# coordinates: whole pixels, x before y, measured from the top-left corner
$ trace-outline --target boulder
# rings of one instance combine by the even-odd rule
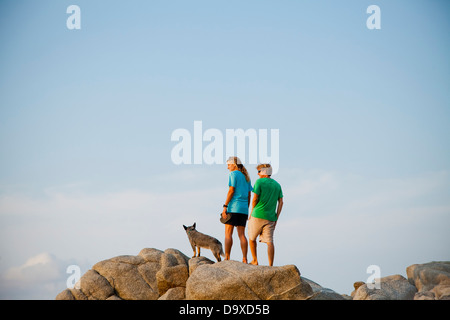
[[[357,289],[366,283],[362,281],[356,281],[358,282],[354,282],[353,287],[354,285],[354,290],[351,294],[351,298],[353,299],[354,295],[355,295],[357,290],[359,290]]]
[[[196,268],[200,266],[200,265],[209,264],[214,264],[215,262],[205,257],[199,256],[201,257],[195,257],[190,259],[188,265],[189,263],[189,274],[192,274]]]
[[[197,266],[190,276],[186,284],[186,299],[191,300],[272,300],[295,299],[293,300],[305,299],[313,294],[311,286],[304,280],[300,278],[300,273],[296,266],[292,265],[288,265],[279,267],[259,266],[250,265],[235,261],[229,260],[213,264],[206,263]]]
[[[146,274],[142,267],[146,264],[144,259],[139,256],[119,256],[114,258],[99,262],[93,266],[93,269],[104,277],[111,285],[117,293],[118,296],[125,300],[156,300],[159,296],[157,288],[154,287],[152,283],[146,282],[145,278]]]
[[[106,279],[94,270],[89,270],[81,278],[79,283],[80,289],[88,299],[93,300],[105,300],[110,296],[114,295],[114,289]]]
[[[407,279],[400,275],[393,275],[381,278],[380,279],[380,288],[370,288],[366,283],[362,284],[358,281],[355,286],[356,290],[352,295],[354,300],[412,300],[417,290]]]
[[[179,251],[175,249],[167,249],[161,257],[160,259],[161,267],[156,274],[157,285],[159,296],[164,295],[169,288],[181,287],[185,287],[186,282],[189,276],[189,272],[188,265],[189,258]]]
[[[333,290],[328,288],[325,288],[313,281],[304,277],[303,276],[303,280],[305,280],[311,287],[313,291],[313,294],[306,299],[309,300],[351,300],[351,297],[347,298],[347,296],[342,296],[344,295],[339,294]]]
[[[409,282],[417,288],[418,292],[413,299],[420,300],[450,300],[450,262],[437,262],[435,261],[423,264],[416,264],[409,266],[406,270]]]
[[[171,288],[168,290],[167,290],[165,294],[161,296],[158,300],[184,300],[185,298],[185,288],[183,287],[174,287],[176,288]]]
[[[70,289],[65,289],[56,296],[55,300],[75,300],[75,298]]]

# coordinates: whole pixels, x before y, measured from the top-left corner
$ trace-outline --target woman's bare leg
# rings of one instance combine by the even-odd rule
[[[243,260],[242,261],[243,263],[247,263],[248,242],[245,234],[245,227],[243,226],[237,226],[237,230],[240,241],[241,248],[243,256]]]
[[[230,260],[231,246],[232,248],[233,241],[232,237],[233,233],[234,227],[235,226],[226,224],[225,227],[225,260]]]

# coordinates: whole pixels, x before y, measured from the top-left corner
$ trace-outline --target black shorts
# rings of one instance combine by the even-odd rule
[[[226,224],[236,226],[241,226],[245,227],[248,219],[248,215],[247,214],[237,213],[227,213],[232,215],[229,221],[224,224]]]

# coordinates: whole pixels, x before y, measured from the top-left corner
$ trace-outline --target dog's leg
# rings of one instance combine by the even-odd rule
[[[193,248],[194,256],[192,258],[196,257],[196,246],[192,244],[191,243],[192,250]]]
[[[200,257],[200,247],[199,246],[197,247],[198,251],[198,257]]]
[[[219,253],[217,252],[213,252],[214,255],[217,260],[217,262],[221,262],[221,258]]]

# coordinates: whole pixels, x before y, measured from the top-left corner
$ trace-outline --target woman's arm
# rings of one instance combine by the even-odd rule
[[[228,191],[226,199],[224,204],[227,205],[228,205],[232,198],[234,193],[235,188],[231,186],[230,186]],[[226,218],[227,207],[225,207],[223,208],[222,217],[225,218]]]

